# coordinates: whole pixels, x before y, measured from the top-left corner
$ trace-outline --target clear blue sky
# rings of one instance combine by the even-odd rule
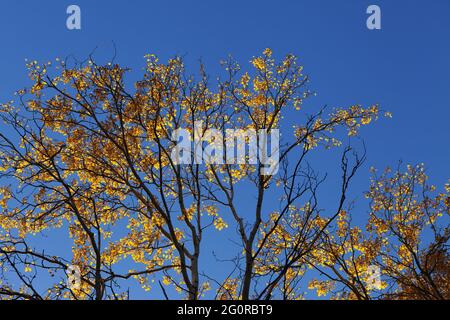
[[[409,163],[425,163],[432,182],[441,187],[450,177],[450,125],[450,0],[381,0],[235,1],[100,1],[23,1],[18,0],[0,2],[0,102],[11,100],[14,91],[28,84],[24,58],[46,61],[70,55],[83,59],[97,47],[97,56],[106,59],[113,55],[112,40],[116,44],[118,61],[133,68],[136,76],[140,75],[144,53],[154,53],[164,59],[181,53],[193,67],[201,57],[212,76],[219,71],[219,60],[231,54],[243,64],[269,46],[278,57],[288,53],[296,53],[311,78],[311,88],[318,92],[318,96],[308,101],[305,107],[313,109],[323,106],[346,106],[357,103],[364,105],[379,103],[382,108],[393,112],[393,119],[380,121],[362,131],[367,148],[368,161],[355,182],[352,193],[359,196],[368,186],[368,167],[373,166],[380,168],[396,164],[399,159]],[[80,5],[82,12],[82,31],[70,31],[66,29],[66,7],[71,4]],[[382,12],[382,30],[369,31],[366,27],[366,8],[371,4],[380,5]],[[328,171],[325,159],[321,170]]]

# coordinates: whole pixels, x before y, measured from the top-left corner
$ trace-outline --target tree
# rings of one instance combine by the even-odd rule
[[[168,299],[173,296],[172,289],[189,299],[198,299],[213,286],[219,299],[292,299],[301,297],[299,286],[308,267],[322,268],[316,260],[327,250],[331,229],[343,216],[350,182],[366,158],[349,145],[344,148],[339,165],[342,173],[336,210],[323,214],[317,191],[325,179],[306,160],[320,148],[335,149],[340,146],[339,130],[346,129],[348,136],[357,136],[359,128],[378,118],[379,106],[322,109],[308,115],[299,109],[311,93],[307,88],[308,78],[292,54],[277,64],[268,48],[261,56],[251,59],[253,70],[246,72],[231,58],[222,62],[226,72],[223,79],[211,81],[202,64],[197,76],[189,75],[180,56],[161,64],[154,55],[147,55],[144,76],[131,87],[125,76],[130,70],[113,62],[99,66],[91,56],[86,62],[59,61],[54,69],[50,64],[28,63],[32,87],[18,91],[19,102],[3,104],[0,114],[7,130],[0,132],[1,215],[0,262],[2,269],[1,297],[17,299],[120,299],[129,297],[123,285],[127,279],[135,278],[144,289],[150,290],[157,281],[163,296]],[[178,143],[176,131],[184,128],[194,139],[197,134],[204,142],[227,144],[208,135],[212,128],[224,134],[229,127],[238,130],[233,139],[244,144],[252,138],[245,133],[262,131],[269,134],[280,127],[284,114],[295,110],[303,120],[295,126],[293,136],[287,133],[279,147],[279,171],[266,173],[266,163],[257,158],[255,163],[178,163],[172,154]],[[201,266],[205,233],[218,232],[231,226],[237,230],[233,242],[240,246],[239,252],[229,260],[234,267],[219,280],[204,272]],[[38,246],[32,238],[54,232],[72,237],[71,254],[57,252],[50,245]],[[235,195],[243,190],[257,197],[252,212],[242,208]],[[74,265],[80,270],[80,286],[65,282]],[[445,264],[447,247],[441,245],[439,253],[433,251],[433,260]],[[274,211],[267,199],[280,196],[279,209]],[[50,275],[50,281],[39,282],[45,272]],[[257,134],[258,149],[264,144]]]
[[[332,292],[335,296],[356,299],[370,299],[375,297],[385,299],[415,299],[424,300],[449,299],[449,276],[450,264],[448,243],[450,234],[448,219],[450,212],[450,187],[448,183],[442,192],[436,193],[436,186],[430,185],[423,165],[412,166],[408,165],[404,173],[400,166],[394,173],[388,168],[379,177],[375,170],[370,189],[366,195],[370,202],[370,211],[365,233],[357,226],[351,226],[349,214],[343,212],[336,221],[335,230],[326,233],[317,251],[311,255],[311,265],[318,269],[326,278],[326,286],[317,279],[312,283],[318,290],[323,288],[323,293]],[[379,288],[373,287],[368,279],[371,275],[366,271],[371,267],[378,267],[383,276],[383,281],[378,284]]]

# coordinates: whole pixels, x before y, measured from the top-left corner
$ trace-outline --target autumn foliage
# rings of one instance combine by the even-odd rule
[[[303,299],[307,290],[336,299],[448,299],[450,275],[448,244],[449,235],[450,185],[439,189],[429,184],[423,166],[401,166],[392,171],[374,172],[366,197],[369,203],[366,227],[352,222],[353,209],[348,200],[349,185],[365,160],[365,153],[347,143],[362,127],[377,120],[381,111],[377,105],[315,109],[303,105],[312,93],[308,89],[309,80],[292,54],[277,63],[268,48],[261,56],[253,58],[247,73],[232,58],[222,61],[224,71],[218,80],[210,78],[202,65],[196,75],[190,75],[179,56],[162,64],[154,55],[147,55],[145,69],[140,80],[131,84],[125,77],[131,71],[114,63],[99,65],[92,58],[83,63],[59,61],[55,64],[28,63],[31,86],[17,92],[18,100],[1,106],[0,154],[0,299],[128,299],[131,282],[143,288],[151,299],[199,299],[203,297],[221,299]],[[192,130],[196,120],[202,120],[206,129],[281,129],[280,171],[274,176],[260,175],[261,165],[239,164],[178,165],[169,157],[174,144],[171,133],[178,128]],[[337,202],[325,211],[320,202],[319,190],[325,179],[307,160],[317,152],[341,154],[336,167],[341,178],[336,189]],[[236,252],[222,252],[219,244],[213,251],[227,258],[222,276],[208,274],[205,245],[216,233],[229,232]],[[81,285],[75,289],[67,283],[67,270],[70,265],[79,266]],[[368,269],[377,265],[381,271],[381,286],[375,289],[370,285]],[[244,191],[252,198],[251,209],[243,207],[237,196]],[[297,114],[294,128],[281,125],[285,114]]]

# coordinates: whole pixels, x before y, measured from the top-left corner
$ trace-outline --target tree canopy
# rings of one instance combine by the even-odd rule
[[[133,281],[149,292],[149,297],[176,298],[198,299],[205,297],[220,299],[303,299],[305,290],[313,290],[320,296],[343,299],[449,299],[449,242],[450,184],[438,189],[429,183],[423,165],[404,166],[379,172],[375,169],[366,195],[369,205],[366,226],[352,222],[353,207],[349,197],[349,186],[366,159],[364,148],[356,148],[346,141],[359,135],[359,129],[377,120],[380,114],[391,117],[376,105],[313,109],[303,104],[313,93],[308,89],[309,79],[293,54],[277,62],[268,48],[244,68],[231,58],[222,61],[224,72],[213,81],[202,64],[196,74],[188,73],[180,56],[161,63],[155,55],[147,55],[144,73],[138,82],[130,83],[126,78],[130,70],[114,62],[98,65],[92,57],[83,62],[58,61],[41,64],[35,61],[27,64],[32,85],[17,92],[18,101],[2,104],[0,117],[3,122],[0,134],[0,299],[129,299],[128,282]],[[279,171],[271,176],[261,174],[264,163],[177,164],[170,155],[177,142],[172,133],[181,127],[194,135],[196,121],[203,122],[202,137],[209,128],[223,132],[228,128],[244,130],[280,130]],[[319,194],[326,177],[307,160],[319,151],[339,154],[340,181],[333,210],[324,210]],[[231,241],[239,250],[220,254],[227,258],[222,277],[209,274],[204,246],[214,234],[233,229]],[[375,289],[369,282],[373,266],[381,269],[381,281]],[[294,128],[281,125],[284,115],[297,113]],[[256,199],[244,209],[237,196],[243,192]],[[72,277],[72,266],[76,266],[80,284],[74,286],[65,279]],[[62,255],[51,239],[70,245]],[[48,234],[48,240],[35,241]],[[273,200],[279,208],[273,210]]]

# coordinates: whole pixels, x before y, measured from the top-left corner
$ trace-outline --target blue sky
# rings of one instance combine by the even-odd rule
[[[411,1],[350,0],[340,1],[313,0],[309,1],[259,1],[134,1],[130,2],[116,1],[38,1],[18,1],[0,3],[0,94],[3,102],[12,98],[12,92],[27,84],[24,58],[45,61],[74,54],[77,58],[84,58],[97,47],[97,56],[107,58],[113,55],[112,40],[117,48],[118,61],[132,67],[138,76],[143,63],[142,55],[151,51],[164,59],[180,53],[193,65],[201,57],[212,75],[219,69],[218,61],[231,53],[238,61],[245,62],[269,46],[278,57],[290,52],[298,55],[311,79],[311,88],[318,92],[318,97],[309,103],[314,107],[329,105],[343,106],[355,103],[377,103],[394,114],[394,119],[378,125],[377,130],[367,130],[364,136],[367,144],[371,163],[378,167],[400,159],[410,162],[425,162],[438,182],[444,182],[449,173],[450,153],[447,142],[449,135],[448,118],[450,114],[450,43],[448,39],[450,28],[450,2],[445,0]],[[68,31],[65,26],[67,5],[77,3],[82,9],[82,31]],[[365,26],[367,7],[370,3],[380,5],[382,12],[382,30],[369,31]]]
[[[15,1],[0,2],[0,102],[12,100],[14,91],[28,84],[24,58],[46,61],[71,55],[83,59],[96,48],[96,56],[106,60],[113,55],[113,41],[117,49],[117,61],[132,68],[137,78],[144,63],[143,54],[154,53],[165,59],[177,54],[185,56],[188,64],[195,66],[200,57],[206,65],[209,74],[214,75],[219,71],[219,60],[230,54],[244,64],[268,46],[278,58],[289,52],[297,55],[311,79],[311,88],[319,94],[304,105],[312,111],[324,105],[334,106],[365,105],[379,103],[382,108],[393,113],[393,119],[380,121],[362,131],[367,150],[368,161],[354,182],[352,193],[357,197],[368,188],[368,167],[373,166],[379,168],[396,165],[399,160],[409,163],[425,163],[432,182],[441,187],[450,177],[450,128],[448,122],[450,115],[450,2],[446,0],[382,0],[234,1],[74,1]],[[71,4],[78,4],[82,11],[82,31],[70,31],[66,29],[66,7]],[[366,28],[366,8],[372,4],[380,5],[382,12],[382,29],[371,31]],[[317,159],[323,171],[329,171],[333,180],[333,169],[328,170],[327,160]]]

